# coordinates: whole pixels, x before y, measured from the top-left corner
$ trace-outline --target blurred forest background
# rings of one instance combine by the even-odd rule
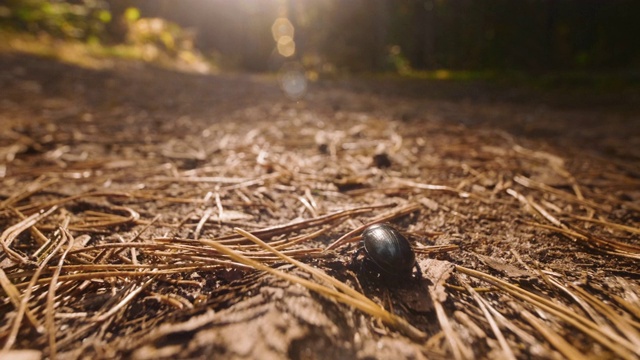
[[[0,3],[0,28],[6,32],[24,32],[55,39],[75,40],[103,46],[136,45],[135,50],[120,51],[121,54],[153,59],[163,55],[177,57],[186,62],[203,59],[217,67],[251,71],[272,71],[287,61],[295,61],[314,74],[362,72],[398,72],[404,74],[421,73],[445,77],[460,70],[470,74],[515,72],[522,73],[577,72],[623,73],[626,79],[639,79],[640,59],[640,0],[426,0],[303,0],[80,0],[58,1],[28,0],[5,0]]]

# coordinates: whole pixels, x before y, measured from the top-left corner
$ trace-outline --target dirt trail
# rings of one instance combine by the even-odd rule
[[[180,73],[123,62],[99,71],[26,55],[0,53],[0,228],[3,232],[0,265],[12,285],[2,282],[5,295],[16,289],[23,297],[36,268],[42,271],[22,321],[16,328],[17,297],[0,302],[0,340],[16,349],[32,349],[64,358],[207,358],[216,355],[232,358],[427,358],[553,357],[578,353],[632,358],[639,355],[640,273],[640,115],[627,107],[560,107],[545,105],[545,97],[510,96],[508,92],[477,84],[431,83],[419,85],[387,80],[335,80],[311,84],[305,97],[295,102],[282,94],[275,77],[252,75],[205,75]],[[237,226],[279,245],[281,250],[362,292],[369,299],[412,324],[425,338],[419,341],[402,331],[339,301],[277,277],[235,264],[198,240],[220,240],[229,247],[283,271],[323,285],[323,281],[246,243],[232,231]],[[326,253],[321,250],[348,232],[384,215],[413,242],[424,277],[389,281],[377,275],[365,259],[362,267],[350,261],[357,244],[346,244]],[[567,341],[563,346],[551,340],[558,335]],[[55,288],[56,300],[46,298],[50,288]],[[45,218],[32,215],[52,209]],[[319,221],[333,212],[336,218]]]

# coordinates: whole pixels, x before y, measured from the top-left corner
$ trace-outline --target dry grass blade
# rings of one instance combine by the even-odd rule
[[[548,284],[555,286],[561,290],[569,296],[572,300],[576,302],[589,317],[606,331],[613,332],[613,331],[607,323],[604,318],[599,315],[585,300],[573,292],[567,287],[563,285],[555,279],[551,278],[545,274],[541,271],[538,271],[538,273],[544,281]]]
[[[535,222],[527,221],[523,221],[523,223],[532,226],[550,230],[560,233],[570,238],[574,237],[575,238],[581,240],[587,241],[588,237],[584,235],[572,230],[567,228],[557,227],[552,225],[542,224]]]
[[[152,275],[168,275],[177,274],[185,272],[212,270],[218,269],[222,266],[230,266],[242,268],[246,268],[246,265],[228,261],[219,261],[209,264],[205,263],[193,264],[169,267],[165,270],[151,271],[101,271],[95,272],[77,273],[65,275],[60,275],[58,279],[61,282],[83,280],[90,280],[120,277],[146,277]],[[38,278],[34,285],[46,284],[52,280],[49,276],[42,278]],[[15,284],[15,287],[19,289],[32,287],[30,282]],[[159,267],[155,266],[152,269]]]
[[[187,176],[186,177],[180,176],[156,176],[149,179],[149,181],[161,182],[176,183],[184,182],[191,183],[206,183],[229,184],[236,184],[245,182],[251,179],[243,178],[219,177],[209,177]]]
[[[632,314],[638,319],[640,319],[640,307],[631,303],[620,296],[614,294],[609,295],[622,307]],[[636,327],[640,328],[639,326]]]
[[[200,235],[202,229],[205,224],[206,223],[213,212],[213,208],[207,208],[207,209],[202,216],[196,227],[196,228],[194,232],[194,240],[196,240],[197,241]]]
[[[516,175],[513,179],[515,182],[525,187],[553,194],[567,201],[575,203],[596,209],[604,210],[605,211],[610,211],[607,207],[591,201],[587,200],[580,199],[576,196],[560,190],[554,188],[545,184],[537,182],[526,177],[521,175]]]
[[[277,257],[294,265],[329,283],[334,286],[339,290],[355,298],[362,298],[367,301],[368,301],[373,305],[377,305],[352,288],[343,283],[316,269],[290,257],[266,243],[252,234],[242,229],[236,228],[234,230],[243,236],[252,241],[257,245],[276,255]]]
[[[540,205],[530,198],[525,197],[512,189],[507,189],[507,193],[511,195],[535,211],[544,218],[553,224],[556,228],[550,227],[566,235],[570,235],[575,238],[582,240],[586,240],[587,244],[600,251],[627,257],[637,258],[640,254],[640,246],[625,243],[614,240],[603,239],[568,226],[549,213]]]
[[[586,291],[580,287],[572,284],[569,285],[584,299],[589,303],[614,325],[616,329],[640,349],[640,334],[631,324],[627,318],[622,316],[612,308],[605,303]]]
[[[449,245],[436,245],[430,246],[414,247],[414,250],[416,254],[421,254],[430,255],[450,252],[451,251],[460,249],[458,245],[451,244]]]
[[[620,249],[616,249],[608,245],[613,244],[621,245],[620,247],[626,246],[629,244],[624,244],[616,241],[606,240],[596,238],[596,239],[590,237],[584,234],[568,228],[563,228],[532,222],[524,221],[523,223],[533,226],[554,231],[564,235],[573,240],[577,239],[585,242],[589,246],[598,251],[608,254],[640,260],[640,253],[630,253]]]
[[[462,343],[457,333],[455,332],[443,305],[447,301],[448,295],[446,291],[446,280],[451,276],[453,269],[453,265],[447,262],[438,261],[431,264],[426,270],[425,276],[433,280],[433,284],[429,286],[429,295],[433,304],[438,322],[442,330],[441,332],[450,348],[451,354],[455,359],[464,359],[473,358],[473,352],[466,344]]]
[[[133,198],[145,200],[155,200],[169,203],[194,204],[204,204],[208,202],[204,199],[198,198],[189,198],[165,196],[155,195],[151,194],[147,194],[141,191],[136,191],[129,194]]]
[[[213,248],[237,261],[250,266],[255,269],[267,272],[294,283],[299,284],[330,298],[334,298],[342,302],[347,303],[367,313],[373,314],[377,314],[377,305],[373,304],[369,301],[364,302],[357,300],[337,291],[290,274],[274,269],[238,253],[224,245],[208,240],[200,240],[200,242]]]
[[[41,272],[45,269],[47,265],[57,254],[60,249],[64,245],[65,241],[60,241],[51,252],[37,268],[32,277],[29,283],[17,309],[17,313],[13,321],[10,333],[4,346],[2,351],[7,351],[11,349],[16,340],[22,321],[23,316],[28,312],[28,304],[35,286],[39,279]],[[46,330],[41,324],[37,323],[33,325],[40,334]]]
[[[14,225],[6,229],[0,236],[0,245],[10,259],[19,263],[27,263],[30,261],[23,257],[9,247],[13,241],[18,235],[49,215],[58,208],[54,206],[45,212],[34,214]]]
[[[18,289],[9,279],[7,275],[1,267],[0,269],[0,285],[11,302],[16,309],[20,308],[21,299],[20,298],[20,293]],[[37,329],[42,329],[42,325],[41,325],[36,317],[29,308],[25,309],[25,314],[27,318],[33,326]]]
[[[615,334],[603,333],[598,325],[592,321],[574,312],[569,309],[554,302],[534,294],[509,283],[482,272],[466,268],[459,266],[455,266],[456,270],[467,275],[484,280],[490,283],[513,296],[556,316],[577,328],[622,358],[627,359],[632,359],[640,355],[640,349],[622,337]]]
[[[575,216],[574,214],[573,218],[587,222],[595,223],[601,225],[609,227],[613,229],[619,230],[635,234],[640,234],[640,228],[622,225],[614,223],[608,221],[600,220],[582,216]]]
[[[464,191],[448,186],[442,185],[438,185],[419,183],[410,180],[400,179],[395,180],[401,185],[418,189],[422,190],[437,191],[442,191],[456,194],[462,198],[471,198],[488,204],[490,201],[476,194]]]
[[[461,360],[466,358],[470,358],[470,356],[463,356],[463,351],[460,345],[460,341],[454,331],[449,320],[441,303],[435,299],[433,299],[434,306],[436,311],[436,315],[437,317],[443,332],[451,350],[454,359]]]
[[[274,242],[270,244],[276,249],[281,250],[292,245],[298,244],[314,239],[330,230],[331,228],[327,226],[316,231],[308,234],[304,234],[300,236],[296,237],[290,239],[288,238],[279,242]]]
[[[521,313],[522,317],[544,337],[550,344],[564,355],[567,359],[587,360],[589,358],[567,342],[558,334],[526,310],[522,310]]]
[[[141,285],[136,288],[128,293],[118,304],[112,307],[107,311],[93,318],[92,322],[102,322],[108,319],[119,311],[123,308],[129,303],[148,286],[156,279],[158,275],[153,272],[152,273],[153,276]]]
[[[376,209],[385,208],[394,206],[394,204],[384,204],[378,205],[365,206],[349,209],[337,211],[336,212],[320,216],[315,218],[298,221],[294,221],[290,223],[282,225],[278,225],[253,231],[254,236],[266,237],[273,236],[298,230],[327,224],[341,218],[352,216],[372,211]],[[243,238],[236,233],[216,238],[218,240],[223,240]]]
[[[58,179],[51,179],[44,182],[41,176],[31,183],[26,186],[23,190],[17,191],[12,195],[0,203],[0,210],[5,209],[22,200],[27,198],[32,195],[58,182]]]
[[[488,307],[488,309],[496,320],[505,328],[517,335],[520,339],[530,346],[533,346],[537,344],[536,338],[526,331],[519,327],[512,321],[508,319],[502,314],[493,307]],[[483,299],[486,304],[487,301]],[[477,291],[478,293],[477,289],[473,289]]]
[[[416,341],[424,341],[427,335],[415,328],[403,319],[388,312],[366,297],[349,287],[345,284],[309,266],[287,256],[265,243],[255,236],[241,229],[235,229],[238,233],[246,237],[252,241],[270,251],[277,256],[323,280],[334,286],[343,292],[313,282],[269,267],[240,254],[233,250],[221,244],[212,241],[204,240],[199,240],[204,244],[212,247],[237,261],[251,266],[259,270],[265,271],[289,281],[302,285],[322,295],[354,307],[368,314],[381,319],[385,323],[397,329]]]
[[[420,204],[413,203],[393,210],[391,212],[378,216],[371,221],[345,234],[326,247],[325,251],[328,251],[337,248],[345,243],[356,234],[362,232],[366,228],[374,224],[379,223],[387,222],[391,220],[417,211],[421,208]]]
[[[41,360],[43,357],[41,352],[36,350],[28,350],[24,349],[22,350],[11,350],[4,353],[6,355],[6,359],[15,360]]]
[[[45,246],[49,240],[39,229],[35,227],[35,225],[31,227],[31,233],[33,234],[38,245]],[[12,210],[18,215],[21,220],[25,220],[27,217],[19,211],[17,209],[13,208]]]
[[[399,330],[414,340],[419,341],[423,341],[427,338],[426,334],[414,327],[403,319],[393,314],[388,312],[360,293],[334,278],[312,267],[294,259],[286,255],[272,247],[255,236],[241,229],[234,229],[260,246],[270,251],[280,258],[296,266],[327,282],[346,294],[356,301],[369,304],[373,307],[374,311],[368,314],[379,318],[389,325]]]
[[[93,197],[130,197],[130,194],[121,192],[96,191],[94,192],[89,192],[81,194],[69,196],[64,198],[44,203],[38,203],[17,207],[18,210],[24,213],[34,213],[47,208],[60,206],[73,201],[84,198]]]
[[[106,227],[122,225],[135,222],[140,218],[139,213],[130,208],[122,206],[114,206],[110,209],[117,211],[123,211],[128,213],[128,216],[123,216],[115,214],[92,211],[87,211],[85,215],[89,216],[87,223],[72,226],[71,229],[78,231],[102,227]]]
[[[63,253],[60,258],[52,276],[47,295],[45,315],[46,313],[45,323],[49,337],[49,355],[52,359],[56,358],[57,349],[56,344],[56,333],[54,317],[55,317],[55,310],[54,305],[56,289],[58,282],[58,278],[67,255],[70,249],[73,247],[74,239],[65,228],[60,228],[60,230],[63,234],[64,239],[61,243],[68,242],[68,246]]]
[[[518,145],[517,145],[512,148],[518,153],[534,159],[538,159],[545,160],[551,169],[552,169],[566,179],[571,185],[576,197],[580,200],[584,200],[584,197],[580,188],[580,187],[574,177],[565,169],[564,165],[565,161],[561,158],[555,155],[542,151],[536,151],[528,149]]]
[[[490,311],[487,309],[492,308],[489,303],[482,298],[469,284],[465,284],[465,287],[472,296],[480,308],[483,314],[487,320],[503,351],[503,359],[516,359],[514,354],[507,342],[504,336],[500,330]]]

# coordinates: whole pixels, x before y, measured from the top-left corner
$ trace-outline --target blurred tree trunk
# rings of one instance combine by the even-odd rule
[[[556,0],[547,0],[546,9],[545,40],[544,49],[546,50],[544,55],[547,61],[546,60],[547,67],[552,67],[557,63],[557,59],[555,57],[555,50],[554,52],[555,44],[556,23],[557,13],[557,7]]]
[[[435,3],[432,1],[414,1],[412,4],[412,17],[411,21],[412,25],[413,48],[409,56],[412,66],[418,69],[426,69],[435,68],[437,64],[436,60],[435,37],[436,39],[435,28]]]
[[[116,44],[125,42],[128,30],[126,21],[124,18],[124,14],[126,9],[131,6],[131,1],[125,0],[108,0],[109,10],[111,14],[111,21],[106,24],[107,39],[110,43],[114,43]]]
[[[432,69],[437,67],[435,43],[435,5],[434,1],[426,1],[423,6],[423,15],[422,52],[423,63],[425,68]]]
[[[391,23],[392,7],[388,0],[377,0],[375,3],[375,20],[374,24],[375,30],[374,37],[375,35],[374,44],[374,55],[371,60],[371,68],[375,70],[380,70],[384,69],[386,62],[387,54],[388,36],[390,24]]]

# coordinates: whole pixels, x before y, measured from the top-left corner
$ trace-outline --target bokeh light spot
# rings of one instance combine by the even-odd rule
[[[279,42],[282,37],[288,37],[293,39],[294,35],[294,28],[291,22],[286,18],[280,17],[275,20],[271,28],[273,37],[276,42]]]
[[[284,36],[280,37],[277,43],[277,47],[279,54],[285,57],[289,57],[293,55],[295,52],[295,43],[291,37],[287,36]]]
[[[306,93],[307,87],[307,80],[304,69],[299,63],[295,62],[285,63],[279,71],[279,80],[282,91],[289,97],[296,100],[301,98]]]

